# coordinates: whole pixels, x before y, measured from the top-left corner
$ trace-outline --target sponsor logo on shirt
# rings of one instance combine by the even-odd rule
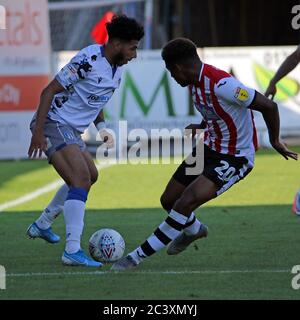
[[[87,97],[88,101],[88,104],[91,105],[96,106],[100,104],[105,103],[109,101],[110,97],[108,96],[102,95],[104,96],[100,96],[93,94],[92,94]]]
[[[249,95],[248,91],[239,87],[237,87],[235,91],[235,93],[234,97],[238,100],[242,101],[246,101],[249,97]]]
[[[193,99],[194,105],[198,111],[202,114],[203,118],[207,121],[212,120],[219,120],[220,118],[216,113],[214,109],[211,105],[211,99],[209,94],[206,94],[206,100],[207,104],[206,105],[198,102],[195,95],[193,95]]]

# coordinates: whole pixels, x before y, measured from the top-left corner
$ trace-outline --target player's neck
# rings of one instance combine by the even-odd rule
[[[105,46],[104,44],[104,55],[106,59],[112,67],[113,66],[115,65],[115,62],[113,58],[114,56],[112,49],[109,45],[110,44],[106,44]]]

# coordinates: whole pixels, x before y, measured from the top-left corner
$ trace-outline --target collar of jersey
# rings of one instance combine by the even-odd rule
[[[204,63],[202,61],[202,64],[199,76],[199,82],[200,82],[202,75],[204,67]]]

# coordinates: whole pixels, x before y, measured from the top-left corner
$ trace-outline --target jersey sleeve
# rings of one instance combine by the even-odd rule
[[[89,56],[84,48],[76,55],[72,58],[70,62],[63,67],[56,75],[56,80],[68,91],[72,94],[73,86],[74,84],[87,78],[92,69],[92,67]]]
[[[233,77],[227,77],[229,78],[224,78],[219,81],[215,86],[215,93],[217,97],[223,100],[232,105],[235,105],[246,108],[250,106],[255,96],[255,90],[244,85],[240,81]]]

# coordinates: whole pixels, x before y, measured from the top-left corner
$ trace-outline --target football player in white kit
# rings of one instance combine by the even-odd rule
[[[193,98],[194,105],[202,115],[204,121],[199,125],[189,125],[190,129],[204,127],[204,167],[202,172],[191,175],[186,169],[193,166],[184,161],[178,168],[169,182],[161,198],[161,204],[168,213],[168,217],[143,244],[113,265],[112,270],[119,271],[135,267],[144,260],[159,250],[169,245],[167,251],[168,255],[175,255],[186,249],[190,243],[208,235],[208,227],[196,218],[194,210],[205,203],[223,193],[246,176],[252,169],[254,165],[254,157],[257,144],[256,133],[252,110],[256,110],[262,113],[267,126],[271,145],[279,153],[286,159],[290,158],[297,159],[297,154],[287,149],[285,145],[279,140],[279,131],[280,123],[277,105],[255,90],[247,87],[226,72],[204,63],[198,58],[196,45],[188,39],[179,38],[169,42],[163,49],[162,56],[167,68],[170,72],[172,77],[183,87],[189,86],[190,92]]]
[[[62,259],[63,264],[93,267],[100,267],[102,264],[88,257],[81,248],[80,242],[84,224],[85,205],[91,185],[97,181],[98,173],[97,169],[81,138],[81,134],[93,122],[99,130],[104,126],[103,108],[120,84],[123,66],[136,57],[139,42],[144,34],[143,27],[135,20],[124,15],[115,16],[106,26],[109,37],[108,42],[103,46],[95,44],[82,49],[56,76],[42,92],[39,105],[30,126],[32,133],[31,142],[28,153],[29,157],[41,156],[43,150],[49,161],[65,182],[37,220],[31,224],[27,230],[27,235],[31,238],[41,238],[51,243],[57,243],[61,238],[53,232],[51,226],[54,220],[63,210],[66,227],[66,244]],[[108,144],[112,143],[112,137],[108,135]]]

